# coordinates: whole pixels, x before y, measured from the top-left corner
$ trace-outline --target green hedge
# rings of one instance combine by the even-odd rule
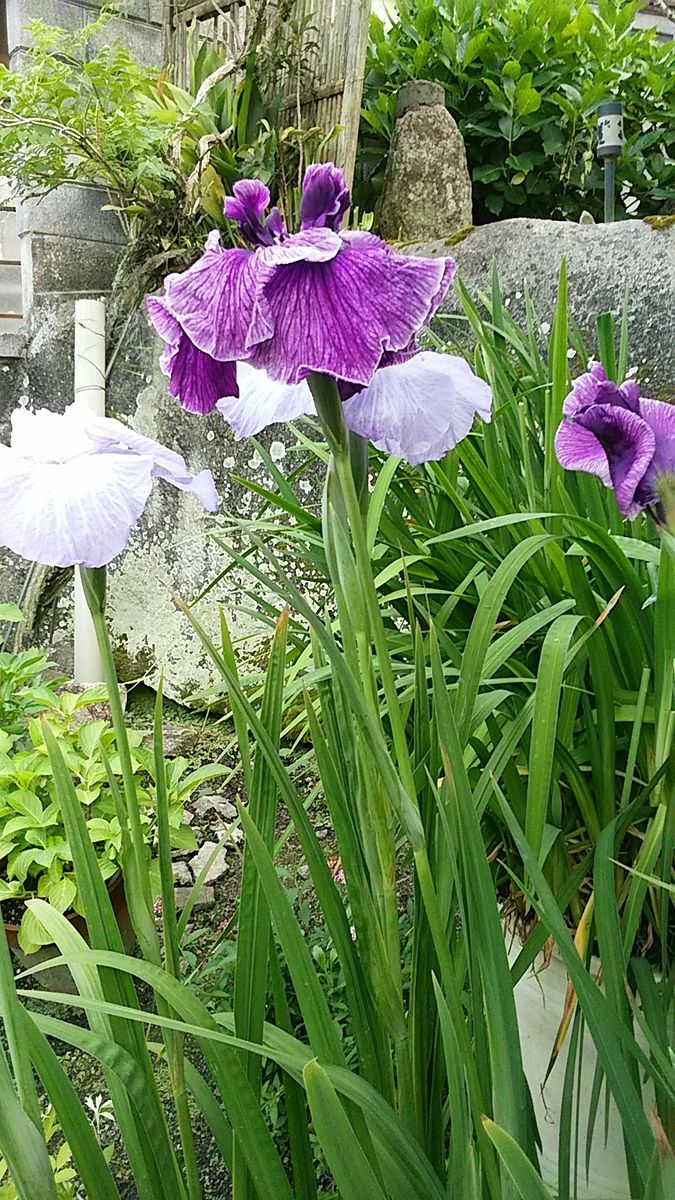
[[[447,106],[463,131],[474,188],[474,218],[478,223],[514,216],[578,218],[584,209],[602,219],[603,173],[595,157],[596,108],[603,100],[620,98],[625,105],[627,142],[617,173],[620,186],[639,202],[639,216],[660,213],[675,194],[675,42],[660,42],[654,30],[633,29],[634,16],[642,4],[603,0],[595,6],[570,0],[400,0],[398,22],[387,30],[378,16],[372,17],[357,177],[357,201],[362,208],[373,208],[381,191],[388,148],[396,120],[396,89],[409,78],[430,78],[445,85]]]

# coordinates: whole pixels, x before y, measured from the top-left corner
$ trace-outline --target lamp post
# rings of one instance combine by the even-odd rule
[[[598,109],[598,117],[597,128],[598,132],[597,155],[604,162],[604,222],[614,222],[615,215],[616,164],[624,145],[623,106],[621,102],[615,101],[601,104]]]

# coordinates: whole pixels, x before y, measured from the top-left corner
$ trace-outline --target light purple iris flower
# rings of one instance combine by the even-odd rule
[[[411,258],[398,254],[371,233],[339,231],[351,199],[343,173],[331,163],[310,165],[304,178],[300,232],[288,233],[278,208],[269,213],[270,193],[259,180],[237,182],[224,210],[254,249],[221,250],[217,232],[209,236],[203,256],[187,271],[166,278],[164,296],[149,299],[150,317],[167,345],[162,364],[170,379],[170,391],[191,411],[208,412],[217,406],[240,438],[251,435],[268,425],[315,411],[306,380],[312,371],[331,376],[339,382],[348,427],[381,448],[416,463],[440,457],[469,432],[475,412],[490,420],[490,391],[461,358],[417,350],[414,339],[444,299],[456,267],[452,260]]]
[[[577,379],[563,407],[565,417],[556,435],[556,450],[560,462],[567,469],[584,471],[599,476],[606,486],[614,488],[620,512],[630,520],[645,508],[659,508],[662,477],[675,474],[675,405],[641,397],[636,382],[627,381],[619,385],[608,379],[602,365],[593,363],[588,373]]]
[[[413,465],[440,458],[470,432],[476,412],[489,423],[491,414],[491,392],[487,384],[473,373],[465,360],[460,357],[426,351],[416,351],[407,355],[393,356],[377,370],[370,384],[362,389],[342,386],[344,416],[347,428],[372,442],[379,449],[404,458]],[[239,366],[239,396],[219,399],[217,407],[239,439],[252,436],[268,425],[284,422],[316,413],[308,382],[292,385],[275,382],[263,371],[242,362]]]
[[[73,404],[62,415],[43,409],[36,412],[18,408],[11,415],[12,430],[10,447],[0,443],[0,543],[26,559],[48,565],[97,567],[107,564],[125,548],[132,529],[142,515],[155,478],[162,478],[181,490],[192,492],[210,512],[217,508],[218,499],[211,473],[207,470],[191,475],[182,456],[135,432],[113,418],[96,418],[81,406]]]

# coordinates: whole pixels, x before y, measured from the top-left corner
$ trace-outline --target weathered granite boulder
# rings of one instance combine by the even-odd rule
[[[470,226],[472,218],[472,192],[463,138],[454,119],[445,107],[445,95],[442,85],[426,81],[411,81],[400,89],[397,102],[398,119],[389,154],[383,192],[378,213],[379,231],[387,240],[433,239]]]
[[[550,323],[555,303],[562,257],[567,261],[570,313],[590,345],[595,343],[595,322],[598,315],[609,310],[619,316],[627,293],[630,358],[644,392],[656,397],[675,394],[675,339],[673,328],[675,309],[675,223],[665,218],[649,220],[630,220],[608,224],[585,224],[529,219],[513,219],[477,227],[459,241],[451,237],[406,247],[404,252],[419,255],[449,255],[457,260],[460,276],[472,295],[489,294],[492,266],[496,263],[504,296],[516,321],[524,317],[525,282],[540,319]],[[443,308],[449,313],[462,311],[456,292],[452,288]],[[462,336],[460,323],[453,325],[453,337]]]

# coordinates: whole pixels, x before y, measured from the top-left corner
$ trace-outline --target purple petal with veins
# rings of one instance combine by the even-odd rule
[[[609,480],[615,491],[618,505],[624,516],[631,518],[652,501],[648,478],[654,455],[656,440],[652,429],[639,415],[619,405],[598,404],[589,406],[575,421],[564,421],[558,431],[556,439],[556,451],[561,464],[569,469],[582,470],[599,476],[606,484]]]
[[[455,266],[448,260],[406,257],[395,254],[376,238],[351,240],[324,229],[308,229],[275,247],[267,248],[258,255],[264,266],[260,274],[259,304],[261,317],[273,332],[247,355],[253,365],[264,367],[273,378],[296,384],[312,370],[364,385],[370,382],[384,352],[406,349],[417,330],[431,317],[447,291]]]
[[[249,357],[251,347],[269,337],[271,330],[260,309],[257,296],[260,259],[256,253],[243,249],[221,250],[218,234],[211,234],[207,240],[205,252],[195,264],[183,273],[169,276],[166,281],[165,305],[195,346],[213,358],[225,362]]]
[[[593,363],[588,373],[581,376],[574,382],[572,391],[564,400],[563,411],[566,416],[574,417],[593,404],[603,404],[616,405],[637,412],[639,408],[639,390],[634,381],[626,381],[619,385],[608,379],[604,367],[599,363]]]
[[[211,412],[220,398],[237,394],[236,364],[230,361],[222,362],[213,358],[196,347],[169,311],[164,301],[156,297],[149,297],[147,303],[149,314],[157,331],[167,343],[161,362],[162,369],[169,378],[169,392],[190,412],[203,414]]]
[[[331,163],[309,165],[304,176],[300,218],[302,229],[323,227],[338,231],[351,202],[350,193],[343,171]]]

